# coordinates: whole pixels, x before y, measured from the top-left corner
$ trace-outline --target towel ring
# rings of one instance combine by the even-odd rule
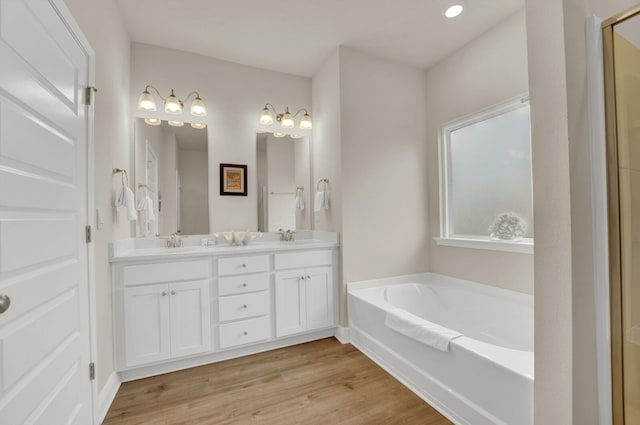
[[[304,187],[298,187],[297,186],[295,195],[298,196],[302,196],[304,192]]]
[[[323,179],[320,179],[317,184],[316,189],[316,191],[320,191],[320,185],[324,183],[324,187],[323,188],[325,192],[328,188],[329,184],[329,179],[325,179],[327,178]]]
[[[125,177],[126,179],[126,186],[129,186],[129,180],[127,172],[125,169],[115,168],[114,167],[112,171],[114,175],[115,174],[121,173],[121,178],[123,186],[125,183]]]

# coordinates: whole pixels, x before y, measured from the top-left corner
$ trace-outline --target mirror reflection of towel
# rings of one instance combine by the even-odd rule
[[[127,217],[128,221],[134,221],[137,219],[137,215],[135,205],[135,198],[133,193],[130,188],[126,186],[123,181],[123,183],[116,196],[115,203],[116,208],[124,207],[126,209]]]
[[[322,210],[328,210],[329,208],[329,199],[328,192],[324,191],[318,191],[320,192],[316,192],[316,194],[314,204],[314,212],[318,212]]]
[[[146,215],[146,221],[155,221],[155,215],[154,211],[153,202],[148,194],[142,197],[138,203],[137,210]]]

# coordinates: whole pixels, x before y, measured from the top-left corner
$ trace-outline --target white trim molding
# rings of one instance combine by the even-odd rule
[[[107,381],[100,392],[98,396],[97,423],[102,424],[113,402],[120,387],[121,383],[116,372],[112,372]]]
[[[346,344],[350,343],[350,336],[349,327],[338,326],[335,331],[335,338],[342,344]]]
[[[517,241],[510,241],[483,239],[478,239],[454,237],[435,237],[433,238],[437,245],[442,246],[477,249],[499,251],[527,254],[534,254],[534,244],[533,239],[527,238]]]

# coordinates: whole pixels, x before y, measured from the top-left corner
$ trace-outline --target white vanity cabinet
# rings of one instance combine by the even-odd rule
[[[329,249],[324,251],[317,251],[276,254],[274,262],[276,270],[292,269],[284,271],[275,271],[275,304],[276,336],[280,337],[336,325],[335,312],[335,295],[333,277],[333,268],[325,264],[332,264],[332,253]]]
[[[206,352],[211,349],[210,302],[209,280],[198,281],[163,284],[152,284],[125,288],[123,300],[124,305],[125,365],[129,367]]]
[[[172,251],[166,248],[133,250],[112,257],[113,266],[114,332],[116,352],[116,368],[121,380],[125,381],[237,357],[334,335],[337,319],[337,242],[316,242],[289,246],[278,242],[272,247],[218,247]]]
[[[219,347],[223,349],[267,340],[271,337],[270,320],[270,307],[271,303],[270,290],[269,255],[265,255],[222,258],[218,260],[218,295]]]

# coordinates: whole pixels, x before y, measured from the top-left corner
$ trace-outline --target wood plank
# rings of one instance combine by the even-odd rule
[[[103,425],[179,425],[194,424],[203,425],[244,424],[253,423],[273,425],[302,424],[336,424],[359,425],[386,424],[447,425],[449,421],[349,344],[343,345],[331,338],[321,340],[172,373],[125,383],[121,387]]]

